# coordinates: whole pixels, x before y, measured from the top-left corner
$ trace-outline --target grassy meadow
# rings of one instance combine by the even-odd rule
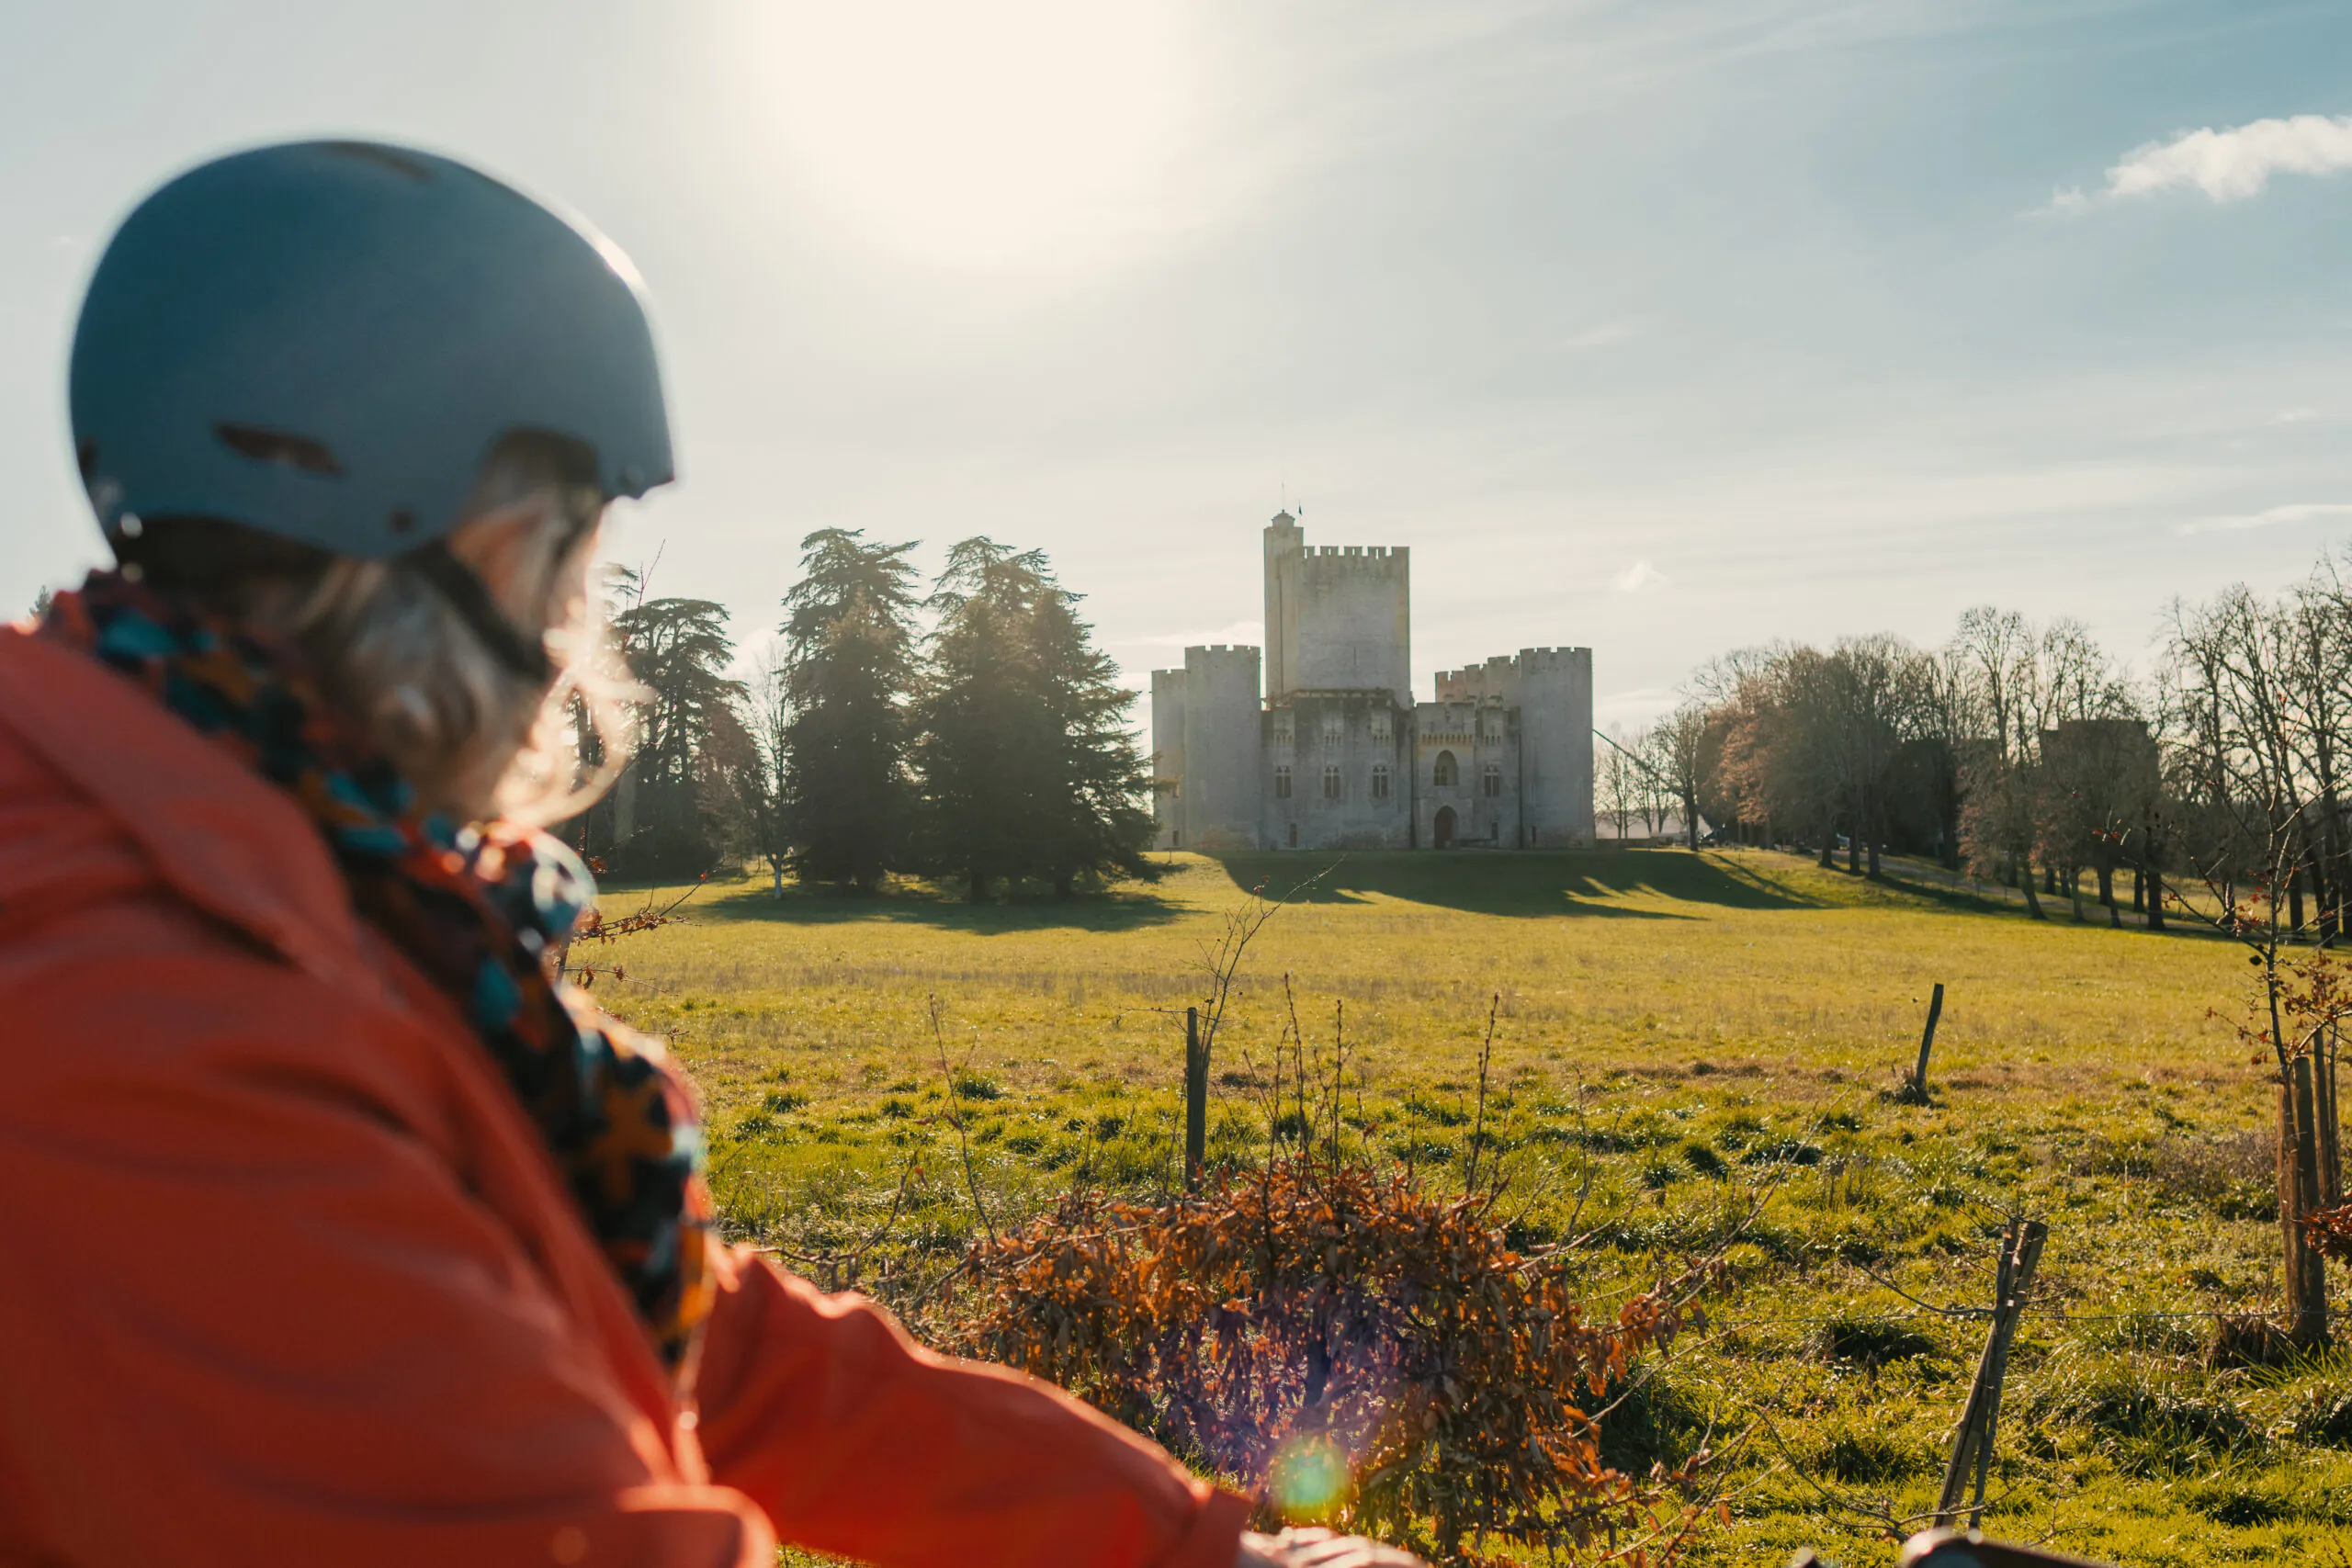
[[[2221,941],[2027,918],[1998,897],[1899,863],[1875,886],[1781,853],[1657,849],[1547,854],[1174,856],[1162,881],[1059,904],[1042,898],[974,907],[916,885],[869,900],[742,883],[697,894],[679,923],[576,953],[605,1006],[671,1040],[706,1094],[717,1192],[729,1227],[839,1282],[853,1252],[856,1283],[923,1316],[932,1282],[978,1224],[972,1186],[1000,1228],[1038,1213],[1074,1180],[1153,1193],[1178,1178],[1183,1008],[1205,988],[1204,953],[1258,885],[1279,896],[1323,870],[1250,946],[1212,1069],[1210,1157],[1244,1166],[1297,1130],[1295,1104],[1268,1105],[1269,1070],[1294,1006],[1314,1064],[1343,1043],[1341,1136],[1438,1184],[1459,1183],[1477,1111],[1479,1045],[1496,1012],[1486,1123],[1510,1180],[1499,1214],[1526,1246],[1589,1234],[1596,1299],[1635,1287],[1657,1257],[1696,1249],[1764,1192],[1707,1331],[1685,1337],[1607,1420],[1608,1451],[1627,1468],[1733,1438],[1731,1523],[1703,1537],[1694,1562],[1770,1562],[1808,1543],[1842,1564],[1891,1562],[1883,1525],[1930,1506],[1984,1329],[1916,1303],[1986,1304],[2001,1216],[2022,1210],[2052,1233],[2006,1384],[1987,1529],[2120,1563],[2340,1562],[2352,1534],[2352,1357],[2280,1370],[2207,1365],[2215,1314],[2260,1308],[2274,1273],[2268,1085],[2231,1034],[2250,971]],[[1935,981],[1948,987],[1927,1106],[1895,1100]],[[607,915],[662,895],[613,890]],[[968,1166],[948,1108],[963,1111]]]

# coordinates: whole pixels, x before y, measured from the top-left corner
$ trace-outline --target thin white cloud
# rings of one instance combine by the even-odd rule
[[[2283,410],[2273,416],[2272,423],[2278,424],[2286,424],[2302,423],[2318,417],[2322,412],[2314,407],[2300,406]]]
[[[1625,341],[1640,334],[1645,323],[1635,318],[1607,321],[1563,337],[1555,345],[1560,351],[1579,352],[1600,347]]]
[[[1671,580],[1646,559],[1639,559],[1610,580],[1612,592],[1628,594],[1636,593],[1654,587],[1665,587]]]
[[[1197,646],[1255,646],[1262,643],[1263,626],[1261,622],[1244,621],[1214,630],[1182,632],[1121,639],[1119,646],[1186,648]]]
[[[2081,212],[2098,202],[2145,197],[2174,189],[2194,188],[2218,204],[2245,199],[2263,192],[2274,173],[2325,175],[2352,169],[2352,116],[2305,115],[2261,119],[2228,130],[2199,129],[2135,148],[2107,171],[2107,183],[2095,198],[2075,186],[2054,191],[2049,210],[2064,213]]]
[[[2208,517],[2181,525],[2177,532],[2187,535],[2222,531],[2236,531],[2352,516],[2352,503],[2301,502],[2278,506],[2253,513]]]

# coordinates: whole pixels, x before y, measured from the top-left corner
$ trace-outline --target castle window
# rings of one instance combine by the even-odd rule
[[[1376,744],[1389,744],[1392,739],[1392,722],[1390,714],[1383,711],[1374,713],[1371,717],[1370,723],[1371,739]]]
[[[1446,788],[1453,787],[1456,784],[1457,765],[1453,753],[1450,750],[1442,750],[1438,754],[1433,766],[1433,784],[1436,787]]]
[[[1370,788],[1371,797],[1376,800],[1385,800],[1391,797],[1391,777],[1389,764],[1376,763],[1372,768]]]
[[[1287,844],[1289,848],[1295,849],[1298,847],[1299,835],[1297,823],[1294,821],[1287,826]]]
[[[1343,715],[1336,711],[1324,713],[1321,722],[1321,733],[1324,743],[1328,746],[1337,746],[1342,742],[1344,732],[1344,723]]]
[[[1342,797],[1343,788],[1341,770],[1336,765],[1327,765],[1323,773],[1322,794],[1325,800],[1335,801]]]
[[[1503,716],[1498,711],[1490,711],[1483,716],[1482,724],[1483,732],[1488,739],[1498,739],[1502,737],[1504,730]]]
[[[1277,799],[1291,799],[1293,787],[1292,770],[1290,764],[1278,764],[1274,770],[1274,793]]]
[[[1502,774],[1500,765],[1495,762],[1488,762],[1483,765],[1481,778],[1481,795],[1488,798],[1498,798],[1502,793]]]

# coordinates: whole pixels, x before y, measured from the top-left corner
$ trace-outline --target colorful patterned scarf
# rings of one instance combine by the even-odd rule
[[[605,1255],[632,1297],[673,1376],[683,1376],[714,1292],[705,1250],[711,1210],[702,1174],[704,1145],[691,1093],[662,1058],[548,976],[544,960],[595,897],[591,875],[568,848],[546,835],[505,828],[463,829],[414,810],[410,788],[374,746],[317,695],[300,653],[104,571],[51,602],[40,633],[86,652],[143,686],[168,709],[294,797],[320,827],[347,881],[355,910],[397,945],[464,1012],[547,1142]]]

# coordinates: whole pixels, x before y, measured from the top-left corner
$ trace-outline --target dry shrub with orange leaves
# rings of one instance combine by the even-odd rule
[[[958,1348],[1056,1382],[1194,1462],[1257,1492],[1272,1517],[1331,1523],[1427,1545],[1458,1561],[1470,1536],[1660,1562],[1671,1557],[1702,1512],[1693,1500],[1702,1452],[1676,1472],[1633,1478],[1603,1464],[1589,1415],[1645,1349],[1665,1347],[1699,1314],[1697,1297],[1722,1271],[1711,1261],[1630,1299],[1609,1320],[1590,1321],[1576,1290],[1577,1253],[1515,1254],[1492,1224],[1492,1196],[1433,1197],[1405,1174],[1300,1156],[1235,1179],[1201,1197],[1149,1205],[1073,1192],[1057,1213],[1012,1235],[976,1243]]]
[[[2352,1263],[2352,1202],[2341,1202],[2313,1212],[2302,1218],[2301,1224],[2311,1246],[2320,1256],[2335,1261]]]

